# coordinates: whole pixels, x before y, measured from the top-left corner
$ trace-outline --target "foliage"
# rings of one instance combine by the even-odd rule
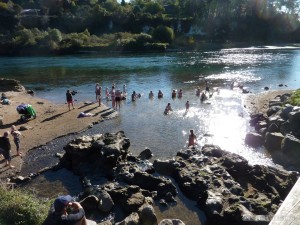
[[[159,26],[153,30],[153,34],[152,35],[154,39],[160,42],[167,43],[172,43],[175,37],[173,29],[169,27],[165,26]]]
[[[204,42],[216,42],[220,43],[235,42],[261,43],[284,42],[300,42],[300,0],[217,0],[132,0],[128,2],[117,0],[89,0],[85,1],[73,0],[33,0],[29,1],[21,0],[0,1],[0,34],[8,35],[1,40],[2,49],[9,49],[11,44],[14,52],[19,52],[18,48],[36,50],[48,50],[56,52],[66,48],[75,50],[88,47],[109,46],[114,49],[122,48],[130,45],[139,48],[146,47],[146,43],[168,43],[175,47],[177,43],[184,47],[193,48],[199,46]],[[154,36],[152,41],[141,44],[133,35],[144,33]],[[119,33],[132,33],[131,38],[117,38]],[[82,33],[86,30],[90,33],[84,37]],[[103,36],[110,34],[109,41]],[[34,28],[41,32],[33,32]],[[9,40],[7,36],[13,36]],[[109,42],[104,43],[105,39]]]
[[[299,89],[294,92],[293,93],[291,97],[290,103],[293,105],[295,105],[300,106],[300,89]]]
[[[44,221],[47,216],[48,211],[50,206],[46,202],[42,202],[32,195],[18,190],[8,191],[2,186],[0,189],[0,223],[3,225],[9,225],[13,224],[18,225],[26,225],[31,224],[40,225]]]

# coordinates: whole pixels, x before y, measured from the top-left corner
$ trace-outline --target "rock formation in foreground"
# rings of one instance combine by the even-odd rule
[[[175,198],[178,192],[177,185],[185,196],[193,200],[206,215],[207,224],[258,224],[268,224],[282,202],[297,180],[298,174],[274,167],[259,165],[251,165],[242,157],[236,154],[225,151],[214,145],[206,145],[201,150],[193,149],[180,150],[173,160],[155,160],[153,164],[144,159],[146,155],[150,158],[151,154],[142,153],[138,156],[132,156],[129,152],[130,141],[122,131],[114,134],[107,133],[90,136],[84,136],[71,141],[65,148],[66,152],[61,161],[61,165],[73,170],[77,174],[82,176],[83,190],[78,197],[86,211],[88,216],[97,214],[106,215],[111,215],[111,219],[98,224],[139,224],[143,225],[168,224],[185,224],[181,221],[173,219],[158,221],[153,207],[154,201],[159,203],[162,207],[172,207],[176,202]],[[89,180],[84,177],[93,174],[102,175],[107,181],[100,184],[91,184]],[[113,222],[113,218],[118,218]]]

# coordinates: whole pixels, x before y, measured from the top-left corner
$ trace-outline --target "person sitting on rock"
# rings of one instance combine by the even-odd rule
[[[55,199],[54,203],[53,204],[54,212],[52,208],[52,213],[51,218],[52,216],[52,222],[57,225],[86,225],[87,221],[85,216],[85,212],[83,208],[79,202],[74,202],[72,197],[69,195],[62,195]]]
[[[6,95],[4,94],[6,93],[2,93],[1,96],[1,103],[4,105],[9,105],[10,103],[10,102]]]

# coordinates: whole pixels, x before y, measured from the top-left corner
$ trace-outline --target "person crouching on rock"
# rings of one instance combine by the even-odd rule
[[[55,199],[53,206],[54,208],[54,212],[52,212],[52,217],[51,217],[53,224],[58,225],[86,225],[87,221],[85,216],[85,212],[83,208],[79,202],[73,202],[73,198],[69,195],[62,195]]]

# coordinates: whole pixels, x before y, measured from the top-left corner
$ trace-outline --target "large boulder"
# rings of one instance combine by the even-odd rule
[[[267,132],[265,136],[265,144],[266,148],[270,151],[277,151],[281,149],[281,144],[284,137],[280,132],[272,132],[274,133]]]
[[[61,161],[67,166],[75,172],[79,173],[87,170],[93,167],[114,167],[119,161],[127,156],[130,143],[129,139],[125,137],[124,132],[120,131],[121,132],[114,133],[98,134],[91,136],[87,136],[87,135],[79,137],[73,140],[64,147],[66,153]]]
[[[154,210],[153,206],[148,204],[145,204],[139,208],[138,212],[139,218],[140,216],[140,221],[141,225],[156,225],[158,224],[157,217]]]
[[[271,106],[267,111],[267,116],[270,116],[276,113],[280,110],[281,110],[282,107],[280,106]],[[281,103],[279,100],[280,104],[281,104]]]
[[[289,113],[289,120],[291,125],[291,129],[294,135],[299,136],[300,136],[300,110],[298,111],[294,111]]]
[[[260,134],[252,132],[248,132],[250,133],[247,133],[245,139],[245,143],[250,146],[255,147],[262,146],[264,142],[263,136]]]
[[[284,154],[285,154],[296,160],[300,159],[300,139],[299,139],[294,136],[290,134],[287,134],[284,138],[282,142],[281,148]]]
[[[157,172],[164,175],[169,175],[169,176],[173,175],[174,172],[176,167],[179,165],[175,160],[163,160],[157,159],[153,162],[153,166],[156,172]]]
[[[12,79],[10,79],[0,78],[0,92],[5,92],[10,91],[21,92],[25,91],[25,88],[21,85],[19,81]]]
[[[108,192],[104,190],[100,190],[102,191],[99,191],[98,198],[99,198],[98,209],[102,212],[106,213],[112,211],[110,210],[114,207],[114,203],[111,197],[108,193]]]
[[[123,220],[120,222],[115,223],[115,225],[140,225],[140,223],[139,218],[140,220],[138,213],[134,212],[135,213],[132,213]]]
[[[288,118],[289,113],[292,112],[294,107],[292,105],[288,104],[286,104],[284,108],[282,110],[280,114],[280,115],[283,119],[287,120]]]

